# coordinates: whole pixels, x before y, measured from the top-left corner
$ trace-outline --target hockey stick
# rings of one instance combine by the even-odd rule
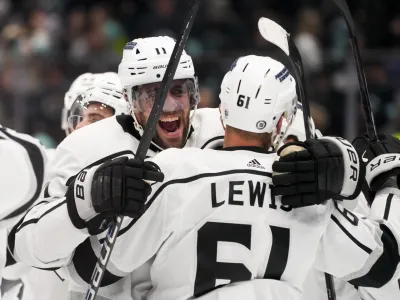
[[[310,109],[308,101],[305,90],[305,86],[304,73],[301,57],[297,48],[287,32],[280,25],[273,21],[269,19],[263,17],[259,19],[258,26],[261,35],[264,39],[280,48],[290,59],[290,62],[294,71],[294,75],[297,85],[299,91],[299,95],[300,101],[303,106],[303,112],[305,131],[307,139],[313,138],[313,134],[311,132],[312,125],[311,124]]]
[[[197,13],[197,12],[202,0],[192,0],[186,17],[184,23],[179,40],[176,43],[174,48],[161,84],[161,89],[157,92],[156,99],[152,108],[143,136],[141,137],[135,157],[143,161],[146,157],[147,152],[154,135],[157,123],[159,119],[166,100],[167,94],[170,88],[178,65]],[[123,216],[118,216],[114,224],[111,225],[106,238],[103,244],[97,263],[95,267],[85,299],[88,300],[92,300],[96,297],[112,251],[114,246],[123,221]]]
[[[363,64],[361,57],[356,34],[355,24],[352,16],[348,6],[345,0],[332,0],[336,5],[339,9],[346,22],[349,34],[354,59],[356,66],[359,84],[361,99],[363,107],[367,131],[369,139],[372,143],[378,141],[378,136],[376,130],[373,114],[371,106],[367,83],[364,71]]]
[[[301,56],[296,46],[290,37],[290,36],[280,25],[273,21],[266,18],[260,18],[258,25],[261,34],[263,38],[277,46],[288,55],[294,70],[295,79],[298,84],[297,85],[299,89],[299,95],[303,108],[304,123],[307,139],[314,138],[311,133],[311,122],[309,104],[306,96],[305,89],[304,71]],[[325,272],[325,279],[328,297],[328,300],[336,300],[336,296],[333,277]]]

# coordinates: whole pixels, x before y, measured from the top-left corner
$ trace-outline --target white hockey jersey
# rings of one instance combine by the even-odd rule
[[[77,245],[81,244],[75,251],[80,254],[74,256],[78,258],[83,256],[86,260],[91,262],[96,261],[96,254],[101,245],[95,236],[89,239],[72,225],[69,219],[65,203],[64,196],[67,189],[67,180],[86,167],[100,164],[109,159],[123,155],[128,155],[132,156],[138,147],[140,136],[133,126],[133,119],[129,116],[116,116],[101,121],[74,132],[65,139],[58,147],[53,159],[48,164],[50,169],[46,174],[46,184],[39,204],[30,210],[18,226],[14,227],[14,231],[10,236],[10,245],[13,252],[20,260],[32,265],[46,269],[57,268],[66,264],[71,260],[71,255]],[[218,109],[198,109],[193,118],[192,129],[185,147],[212,148],[222,146],[224,131],[221,123]],[[84,279],[90,278],[94,264],[77,265],[77,273]],[[152,156],[160,150],[152,144],[148,152],[148,156]],[[120,299],[128,299],[124,294]],[[72,236],[72,241],[68,238]]]
[[[132,272],[154,257],[150,272],[153,289],[147,294],[147,299],[190,299],[195,296],[202,296],[206,299],[243,299],[244,294],[234,292],[237,286],[246,290],[246,299],[299,299],[307,273],[313,265],[320,270],[354,282],[373,285],[383,283],[398,275],[400,210],[393,210],[393,219],[372,221],[358,218],[341,206],[330,201],[325,205],[294,209],[281,205],[279,197],[275,197],[271,188],[272,163],[278,158],[276,154],[257,153],[255,149],[236,149],[232,152],[194,149],[170,149],[162,152],[153,159],[165,174],[165,182],[154,185],[146,213],[118,238],[110,259],[109,273],[122,277]],[[374,271],[382,266],[382,259],[392,259],[393,266],[386,266],[391,276],[382,277]],[[383,194],[378,196],[372,211],[379,212],[387,207],[387,197]],[[390,198],[400,206],[400,198],[392,194]],[[240,282],[219,289],[215,289],[231,282]]]
[[[374,288],[365,288],[352,285],[338,278],[334,278],[334,285],[336,297],[336,300],[394,300],[400,299],[400,281],[393,281],[378,289]],[[324,273],[314,268],[309,273],[304,288],[304,292],[302,296],[302,300],[328,300],[328,295],[326,285],[325,277]],[[306,138],[303,118],[302,105],[298,102],[298,108],[295,120],[286,134],[285,138],[290,135],[297,137],[300,141],[304,141]],[[364,196],[360,195],[358,199],[354,201],[343,201],[343,206],[347,209],[357,214],[359,218],[366,217],[369,215],[370,210]],[[320,137],[322,135],[317,128],[315,134]]]
[[[400,299],[400,282],[397,280],[393,280],[380,288],[371,288],[359,287],[351,284],[338,278],[334,278],[334,285],[336,300],[395,300]],[[328,300],[328,295],[324,273],[314,268],[309,272],[304,288],[304,292],[302,296],[302,300]],[[344,201],[343,205],[348,209],[361,218],[364,217],[369,216],[370,212],[370,208],[367,203],[366,199],[361,194],[357,201]],[[391,205],[388,206],[387,217],[390,213]],[[377,217],[380,218],[385,218],[385,213]],[[353,203],[358,204],[354,207]],[[376,218],[376,216],[372,216],[371,217]]]
[[[7,254],[7,230],[14,225],[30,206],[32,206],[39,195],[44,179],[45,167],[47,160],[45,149],[38,140],[28,135],[0,126],[0,246],[0,298],[7,299],[12,299],[21,292],[22,284],[10,281],[10,284],[6,284],[1,285],[9,271],[10,267],[5,268],[6,264],[12,264],[13,260],[11,256]]]
[[[4,223],[19,216],[27,210],[39,196],[44,179],[45,167],[47,160],[45,149],[38,140],[28,135],[19,133],[13,130],[0,126],[0,221],[5,227]]]

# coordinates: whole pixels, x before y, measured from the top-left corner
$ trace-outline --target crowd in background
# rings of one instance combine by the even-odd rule
[[[117,71],[125,42],[135,38],[161,35],[178,36],[189,0],[111,0],[107,1],[83,0],[0,0],[0,124],[40,137],[47,146],[54,146],[63,139],[64,135],[60,128],[60,117],[65,93],[74,78],[84,72],[96,72]],[[312,104],[312,114],[318,128],[325,134],[343,135],[349,139],[364,131],[364,126],[358,91],[357,76],[351,52],[346,25],[331,0],[203,0],[187,46],[187,51],[193,57],[201,88],[201,107],[215,107],[219,105],[218,94],[222,77],[236,57],[250,53],[275,56],[282,55],[259,35],[257,25],[259,17],[266,16],[276,21],[290,32],[301,53],[306,73],[307,95]],[[381,1],[347,0],[357,23],[357,30],[376,122],[378,129],[392,133],[400,132],[400,1],[391,0]]]

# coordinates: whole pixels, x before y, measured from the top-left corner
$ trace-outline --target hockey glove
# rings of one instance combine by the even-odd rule
[[[275,195],[282,195],[282,204],[294,207],[301,207],[323,203],[328,200],[333,198],[338,199],[353,199],[357,197],[361,190],[362,179],[364,178],[365,170],[360,162],[357,154],[350,142],[341,138],[325,137],[318,139],[307,140],[303,142],[290,143],[281,148],[278,153],[280,157],[279,161],[274,162],[272,167],[274,172],[272,179],[274,186],[274,191]]]
[[[382,154],[396,154],[400,153],[400,140],[390,135],[384,134],[378,134],[379,142],[370,142],[366,135],[359,137],[354,140],[353,144],[362,160],[364,164],[368,164],[366,180],[363,187],[363,191],[368,201],[371,203],[375,196],[376,191],[385,187],[399,188],[399,182],[400,166],[397,165],[398,158],[396,156],[390,155],[383,156]]]
[[[97,234],[105,230],[113,218],[118,215],[128,216],[134,218],[139,218],[145,211],[145,203],[151,191],[151,186],[146,180],[161,182],[163,181],[163,173],[161,173],[157,165],[151,162],[143,162],[137,159],[129,159],[125,156],[104,162],[101,166],[80,172],[73,182],[70,185],[67,192],[67,203],[69,215],[74,226],[79,229],[88,228],[90,234]]]

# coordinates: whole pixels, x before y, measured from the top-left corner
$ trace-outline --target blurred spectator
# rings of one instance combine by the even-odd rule
[[[219,105],[219,101],[217,101],[216,97],[217,97],[212,89],[204,86],[200,88],[200,100],[201,100],[198,106],[198,108],[215,107],[216,107]]]
[[[0,0],[0,123],[24,131],[44,137],[46,141],[52,139],[58,142],[65,136],[60,127],[60,117],[64,93],[73,79],[83,72],[95,72],[116,71],[121,58],[122,49],[126,41],[145,36],[166,35],[177,37],[188,6],[188,0],[69,0],[65,1],[31,0]],[[207,0],[202,3],[187,45],[187,50],[193,57],[200,85],[201,99],[200,107],[218,107],[221,78],[236,58],[251,53],[270,56],[288,65],[288,58],[261,37],[257,27],[258,17],[265,16],[278,22],[291,33],[301,53],[306,73],[307,94],[311,103],[313,116],[318,127],[326,134],[342,135],[346,133],[356,134],[362,132],[364,127],[359,97],[357,74],[349,45],[346,25],[334,5],[315,0],[251,0]],[[350,1],[349,4],[355,18],[362,56],[365,60],[366,72],[377,125],[381,128],[400,133],[400,1]]]
[[[312,9],[306,9],[300,12],[298,24],[297,29],[297,33],[294,40],[297,46],[302,57],[305,70],[305,72],[310,73],[316,73],[322,70],[323,64],[323,54],[319,40],[319,35],[322,27],[321,20],[320,16],[318,12]]]
[[[369,88],[370,96],[372,107],[374,113],[375,123],[378,129],[383,127],[396,118],[396,109],[394,99],[394,89],[388,85],[386,72],[381,64],[375,64],[367,67],[366,71]]]

